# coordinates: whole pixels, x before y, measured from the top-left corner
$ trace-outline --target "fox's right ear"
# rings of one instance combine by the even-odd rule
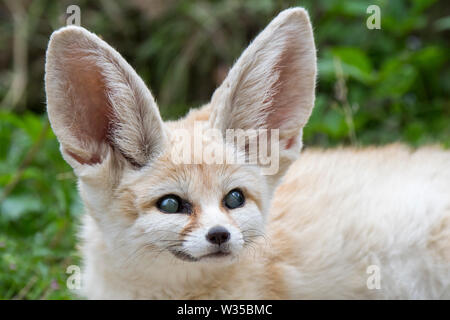
[[[134,167],[140,167],[146,164],[154,154],[162,149],[165,139],[164,125],[152,95],[141,79],[127,62],[108,44],[92,33],[80,27],[70,26],[53,32],[47,50],[45,84],[48,114],[52,127],[61,144],[61,148],[64,158],[75,168],[81,165],[94,165],[100,163],[113,151],[119,153]]]

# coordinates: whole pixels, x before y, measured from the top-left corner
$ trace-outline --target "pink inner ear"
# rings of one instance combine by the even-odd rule
[[[272,97],[272,101],[267,113],[267,124],[268,128],[274,128],[287,129],[298,126],[298,122],[301,114],[301,96],[302,92],[300,75],[302,74],[299,56],[301,53],[301,49],[297,39],[288,39],[286,47],[279,60],[274,67],[273,72],[278,72],[279,76],[273,85],[273,89],[275,93]]]
[[[68,151],[78,162],[86,164],[92,164],[101,162],[100,148],[103,143],[107,143],[109,138],[108,135],[111,128],[113,113],[107,94],[107,90],[104,79],[98,67],[86,57],[72,55],[66,61],[67,93],[69,97],[70,105],[66,109],[65,119],[72,128],[72,132],[80,142],[94,152],[89,159],[83,159]]]
[[[104,81],[102,76],[97,67],[93,66],[81,66],[71,62],[69,77],[71,78],[69,82],[71,87],[72,94],[76,95],[73,100],[76,105],[72,106],[74,112],[75,122],[78,124],[76,133],[79,138],[91,140],[99,143],[105,141],[108,133],[110,123],[111,109],[107,95]]]
[[[93,155],[88,159],[87,160],[82,158],[73,152],[72,152],[69,150],[65,150],[65,152],[66,152],[78,162],[81,164],[85,164],[92,165],[97,164],[102,162],[102,159],[101,159],[99,154],[95,154]]]
[[[286,144],[285,148],[286,150],[290,149],[295,141],[296,137],[295,136],[290,138],[289,139]]]

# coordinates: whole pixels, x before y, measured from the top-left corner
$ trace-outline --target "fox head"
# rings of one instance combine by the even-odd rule
[[[302,130],[310,115],[314,104],[316,71],[316,53],[311,25],[305,9],[295,8],[283,11],[260,33],[239,58],[220,87],[216,89],[209,104],[198,110],[191,111],[185,118],[174,122],[163,122],[152,94],[135,71],[112,47],[95,35],[80,27],[70,26],[57,30],[51,37],[47,50],[45,84],[49,120],[60,143],[63,157],[73,168],[78,180],[80,195],[87,210],[101,234],[106,246],[124,258],[139,250],[142,257],[154,259],[155,253],[173,258],[174,263],[209,261],[233,261],[257,237],[264,233],[264,226],[274,189],[290,164],[298,157],[301,147]],[[196,139],[187,139],[180,144],[178,131],[195,137],[196,126],[201,134],[211,129],[221,132],[212,139],[200,140],[200,146],[207,148],[214,146],[235,158],[248,158],[250,152],[247,144],[239,146],[225,139],[225,133],[230,130],[270,130],[269,140],[277,142],[278,171],[263,175],[264,166],[258,161],[252,164],[236,162],[174,161],[173,155],[181,153],[197,157],[196,148],[188,143]]]

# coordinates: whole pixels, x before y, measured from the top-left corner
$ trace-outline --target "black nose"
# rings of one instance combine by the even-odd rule
[[[221,226],[215,226],[210,229],[206,236],[207,240],[212,243],[215,244],[219,245],[226,242],[230,239],[230,235],[229,231],[225,228]]]

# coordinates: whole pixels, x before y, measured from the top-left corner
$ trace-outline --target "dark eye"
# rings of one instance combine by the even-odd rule
[[[241,190],[237,189],[234,189],[227,194],[224,199],[224,203],[226,207],[230,209],[234,209],[240,207],[244,204],[245,200],[245,198]]]
[[[166,213],[176,213],[180,212],[181,207],[181,203],[180,198],[174,195],[168,195],[163,197],[158,201],[157,206],[160,210]]]

